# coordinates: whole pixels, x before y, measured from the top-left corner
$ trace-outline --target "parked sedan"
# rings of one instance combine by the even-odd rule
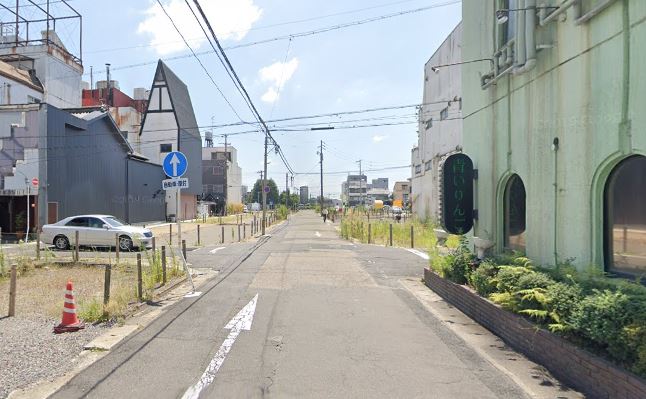
[[[67,250],[75,240],[75,232],[79,231],[79,246],[96,247],[114,247],[117,234],[119,238],[119,249],[123,251],[129,251],[135,248],[151,248],[153,234],[151,230],[136,226],[129,225],[110,215],[80,215],[66,218],[56,223],[43,226],[41,237],[41,242],[53,244],[59,250]]]

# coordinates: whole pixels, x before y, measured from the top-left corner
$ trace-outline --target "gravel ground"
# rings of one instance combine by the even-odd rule
[[[99,335],[106,331],[105,327],[86,325],[85,329],[78,332],[57,335],[52,332],[53,327],[61,322],[58,320],[34,316],[21,316],[10,318],[0,318],[0,398],[6,398],[9,393],[15,389],[25,387],[45,379],[52,379],[72,369],[76,358],[82,350],[83,346]]]

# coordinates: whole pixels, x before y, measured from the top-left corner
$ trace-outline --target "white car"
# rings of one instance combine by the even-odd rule
[[[67,250],[75,241],[75,232],[79,231],[79,246],[96,247],[115,247],[117,234],[119,238],[119,249],[123,251],[129,251],[135,248],[151,248],[153,235],[151,230],[136,226],[129,225],[110,215],[81,215],[65,218],[56,223],[43,226],[40,238],[42,242],[53,244],[58,250]]]

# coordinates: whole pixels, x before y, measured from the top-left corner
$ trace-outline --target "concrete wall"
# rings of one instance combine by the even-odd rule
[[[419,111],[419,123],[417,153],[412,152],[412,167],[411,171],[413,192],[412,193],[413,210],[419,218],[437,220],[440,216],[440,202],[439,177],[440,167],[444,157],[449,153],[460,151],[462,144],[462,111],[461,66],[457,65],[440,68],[435,73],[431,68],[438,65],[454,64],[462,61],[461,49],[462,45],[462,26],[461,22],[445,40],[425,64],[424,77],[423,105]],[[442,116],[443,109],[446,113]]]
[[[4,105],[9,104],[22,104],[35,103],[34,99],[42,101],[43,97],[43,93],[39,91],[1,75],[0,76],[0,104]]]
[[[527,198],[526,253],[543,265],[574,257],[576,265],[603,264],[603,188],[611,169],[630,154],[646,154],[646,115],[641,108],[646,101],[646,80],[642,76],[646,63],[642,39],[646,38],[646,3],[641,0],[614,1],[597,16],[582,24],[574,23],[574,9],[567,11],[567,17],[536,29],[537,44],[555,46],[538,51],[536,68],[524,74],[505,76],[487,90],[481,89],[480,78],[489,68],[484,64],[467,64],[462,67],[464,130],[464,151],[472,158],[479,173],[476,190],[479,219],[475,225],[475,235],[492,239],[501,251],[503,239],[503,192],[509,177],[517,173],[524,182]],[[463,60],[490,58],[496,49],[495,34],[494,0],[472,0],[463,2]],[[557,153],[551,149],[555,137],[561,142]]]

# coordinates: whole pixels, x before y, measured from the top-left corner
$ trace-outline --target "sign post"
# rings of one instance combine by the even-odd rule
[[[167,154],[162,163],[164,172],[170,179],[165,180],[161,183],[164,190],[176,190],[176,210],[175,215],[178,233],[178,244],[181,243],[181,208],[180,204],[181,192],[181,188],[188,188],[188,179],[181,179],[181,176],[186,172],[188,164],[185,155],[178,151],[174,151]]]

